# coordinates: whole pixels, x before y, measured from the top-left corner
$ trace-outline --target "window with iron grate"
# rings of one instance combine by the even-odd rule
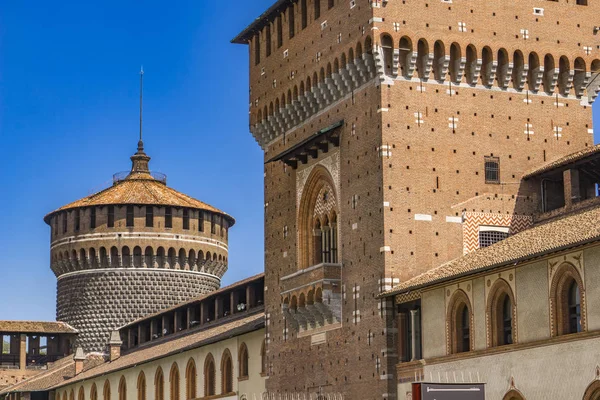
[[[499,165],[500,161],[498,157],[485,157],[485,183],[489,183],[496,184],[500,183],[500,167]]]
[[[479,247],[482,248],[487,247],[500,241],[506,239],[509,235],[508,230],[492,229],[488,230],[484,229],[479,231]]]

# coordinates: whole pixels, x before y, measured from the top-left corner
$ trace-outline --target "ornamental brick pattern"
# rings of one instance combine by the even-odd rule
[[[479,227],[482,226],[508,227],[510,234],[515,234],[524,230],[531,226],[533,220],[531,216],[510,214],[476,213],[478,212],[465,212],[463,216],[463,250],[465,255],[479,248]]]
[[[104,352],[112,330],[144,316],[181,303],[193,297],[219,289],[220,280],[214,276],[178,271],[136,270],[115,270],[109,271],[88,272],[60,277],[57,286],[57,320],[66,322],[78,329],[79,334],[76,346],[80,346],[88,352]]]

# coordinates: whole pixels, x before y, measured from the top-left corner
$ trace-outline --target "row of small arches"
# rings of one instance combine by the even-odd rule
[[[458,84],[464,82],[470,85],[476,85],[479,81],[482,85],[490,87],[494,85],[504,89],[508,88],[511,81],[514,89],[522,91],[526,82],[530,91],[537,92],[543,87],[543,91],[548,94],[554,94],[558,86],[558,94],[567,96],[570,91],[570,85],[574,84],[576,97],[583,96],[584,81],[588,72],[595,73],[600,72],[600,60],[593,60],[588,66],[582,57],[577,57],[573,62],[566,56],[555,58],[553,54],[539,55],[535,52],[524,53],[520,50],[515,50],[511,56],[504,47],[495,51],[486,45],[479,52],[474,44],[469,44],[464,50],[458,42],[452,42],[449,47],[441,40],[434,41],[432,49],[425,38],[418,39],[416,47],[408,36],[402,36],[397,47],[389,34],[384,33],[381,37],[381,48],[383,59],[384,74],[388,76],[397,75],[410,80],[414,75],[423,80],[428,80],[432,71],[435,80],[452,82]],[[394,70],[394,51],[398,51],[398,72]],[[508,68],[512,62],[512,71]]]
[[[295,310],[300,307],[301,308],[306,307],[306,305],[311,305],[317,303],[323,303],[323,297],[322,288],[318,287],[319,288],[309,290],[305,295],[305,293],[301,293],[298,295],[295,294],[290,297],[286,297],[283,302],[285,306],[289,307],[290,310]]]
[[[193,249],[187,250],[182,248],[178,251],[172,247],[167,250],[163,247],[158,247],[155,252],[153,247],[147,246],[143,252],[141,246],[135,246],[132,251],[127,245],[120,248],[113,246],[108,251],[106,247],[101,247],[97,250],[93,248],[67,251],[53,253],[53,264],[68,263],[75,267],[106,268],[121,268],[125,267],[146,268],[157,268],[186,270],[204,272],[207,267],[223,264],[227,264],[227,257],[208,250],[205,254],[201,249],[197,251]]]
[[[263,119],[273,115],[281,109],[298,100],[299,96],[304,96],[307,92],[311,92],[315,86],[325,83],[327,79],[331,78],[333,74],[339,73],[341,69],[346,69],[349,63],[355,63],[355,57],[363,57],[363,46],[365,50],[364,54],[368,55],[372,55],[372,51],[373,45],[371,37],[367,36],[364,42],[358,42],[354,47],[350,47],[347,51],[348,55],[344,52],[339,58],[335,58],[332,64],[330,61],[325,67],[321,67],[319,71],[314,71],[312,75],[309,75],[297,85],[282,94],[263,108],[258,110],[257,119],[257,123],[261,123]]]
[[[234,394],[234,363],[229,349],[225,349],[222,354],[220,366],[221,395],[229,395]],[[213,396],[217,395],[216,364],[213,356],[210,352],[205,358],[203,372],[203,397]],[[197,381],[198,375],[195,359],[192,357],[188,360],[185,372],[185,400],[191,400],[200,397],[197,393],[198,385]],[[171,367],[169,375],[169,400],[180,400],[180,375],[178,363],[174,362]],[[249,353],[246,344],[242,343],[239,350],[238,365],[238,378],[249,378]],[[162,368],[158,367],[154,374],[154,400],[165,400],[165,378]],[[136,384],[137,394],[137,400],[147,400],[147,381],[145,372],[141,371],[138,376]],[[127,389],[128,383],[125,376],[121,376],[118,386],[118,400],[127,400]],[[102,400],[112,400],[111,382],[107,379],[104,383],[102,390]],[[56,400],[75,400],[75,392],[72,388],[70,391],[65,390],[62,394],[57,393]],[[98,387],[94,382],[89,391],[89,400],[98,400]],[[261,350],[261,374],[265,373],[266,352],[264,341]],[[82,385],[78,391],[77,400],[86,400],[86,394]]]

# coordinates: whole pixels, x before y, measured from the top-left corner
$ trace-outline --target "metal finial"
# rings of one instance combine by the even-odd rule
[[[143,66],[141,66],[140,75],[140,116],[139,137],[139,141],[140,141],[139,145],[143,148],[142,133],[142,129],[143,125],[142,121],[143,113],[143,77],[144,73]]]

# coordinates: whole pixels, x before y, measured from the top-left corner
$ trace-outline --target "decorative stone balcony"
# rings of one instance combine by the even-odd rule
[[[341,319],[341,309],[342,301],[341,280],[342,264],[321,263],[281,278],[283,303],[283,312],[290,325],[299,335],[307,331],[317,330],[322,328],[339,326]]]

